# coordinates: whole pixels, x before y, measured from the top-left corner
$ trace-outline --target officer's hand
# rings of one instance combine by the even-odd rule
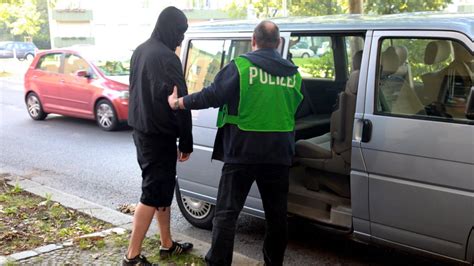
[[[179,162],[183,162],[187,161],[190,157],[191,153],[184,153],[178,150],[178,160]]]
[[[169,105],[172,110],[176,110],[180,107],[177,104],[178,96],[177,92],[177,88],[178,87],[174,86],[173,91],[171,95],[169,95],[168,100]]]

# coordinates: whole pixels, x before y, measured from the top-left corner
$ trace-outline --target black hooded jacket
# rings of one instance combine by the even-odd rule
[[[182,97],[188,94],[181,63],[175,51],[182,41],[187,27],[187,20],[183,12],[173,7],[168,7],[161,12],[154,30],[150,38],[135,49],[131,61],[129,110],[128,117],[128,124],[136,130],[142,133],[151,135],[162,134],[179,137],[179,151],[188,153],[192,152],[193,145],[191,112],[188,110],[174,111],[169,107],[167,99],[174,86],[178,86],[178,95]]]
[[[236,125],[228,124],[223,127],[218,129],[214,146],[214,150],[212,158],[223,161],[226,163],[247,164],[274,164],[291,165],[295,147],[295,136],[294,132],[258,132],[242,131]],[[205,88],[201,91],[184,97],[184,106],[188,109],[203,109],[211,107],[220,107],[227,103],[230,116],[238,114],[238,107],[240,99],[240,86],[239,73],[237,67],[233,61],[219,72],[210,86]],[[293,76],[297,71],[297,67],[287,60],[283,59],[279,53],[272,49],[261,49],[242,55],[271,75],[280,76]]]

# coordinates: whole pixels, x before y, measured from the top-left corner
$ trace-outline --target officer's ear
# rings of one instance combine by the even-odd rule
[[[282,39],[280,38],[278,38],[278,43],[275,48],[275,49],[279,49],[277,48],[280,47]]]
[[[255,35],[256,34],[253,34],[251,43],[252,45],[252,51],[254,51],[258,49],[256,40]]]

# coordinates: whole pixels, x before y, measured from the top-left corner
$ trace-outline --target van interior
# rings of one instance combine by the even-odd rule
[[[296,155],[290,173],[290,189],[288,197],[288,212],[330,226],[344,232],[350,232],[352,227],[350,176],[352,135],[360,68],[364,44],[364,32],[346,34],[324,35],[292,34],[288,58],[298,66],[303,79],[305,99],[297,113],[296,128]],[[426,51],[420,57],[426,67],[433,70],[432,65],[442,62],[437,71],[429,71],[414,78],[408,60],[415,60],[409,56],[409,51],[402,40],[383,40],[381,46],[382,50],[378,59],[378,71],[377,112],[405,116],[428,116],[432,118],[454,119],[458,114],[450,113],[449,94],[466,99],[472,94],[473,66],[473,56],[463,47],[454,41],[440,40],[424,40],[419,46]],[[467,110],[464,119],[468,118]]]

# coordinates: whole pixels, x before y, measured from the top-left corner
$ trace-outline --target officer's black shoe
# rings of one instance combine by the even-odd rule
[[[173,241],[173,243],[172,247],[168,249],[161,247],[160,248],[159,254],[161,259],[165,259],[173,255],[179,255],[183,253],[185,253],[189,251],[193,248],[193,245],[194,244],[185,242],[186,243],[178,243]]]
[[[142,255],[138,255],[135,257],[129,260],[125,254],[124,257],[122,261],[122,266],[134,266],[132,265],[141,266],[158,266],[158,264],[154,264],[148,261],[146,257]]]

